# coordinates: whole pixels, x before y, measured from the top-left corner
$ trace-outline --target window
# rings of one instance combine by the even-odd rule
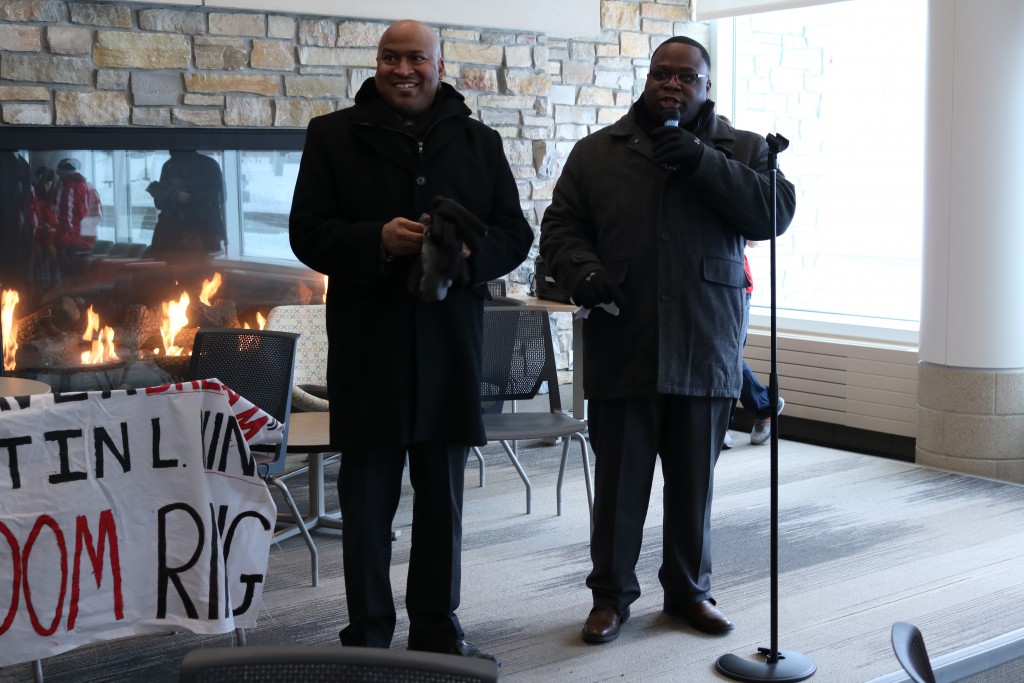
[[[779,168],[797,187],[797,212],[792,226],[777,242],[777,293],[780,318],[852,319],[864,326],[917,331],[920,303],[922,216],[923,210],[926,0],[852,0],[825,5],[719,20],[715,29],[718,111],[731,117],[739,128],[783,135],[792,143],[779,157]],[[766,313],[770,300],[768,243],[747,250],[755,278],[753,313]]]
[[[277,259],[284,257],[294,259],[289,242],[288,221],[293,191],[298,172],[300,153],[260,152],[243,151],[238,154],[238,170],[241,211],[240,240],[242,258]]]

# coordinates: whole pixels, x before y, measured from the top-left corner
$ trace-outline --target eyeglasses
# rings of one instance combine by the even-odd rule
[[[673,79],[677,80],[680,84],[689,85],[695,85],[700,79],[710,78],[705,74],[700,74],[684,71],[674,73],[662,70],[659,70],[648,73],[648,79],[656,83],[664,83]]]

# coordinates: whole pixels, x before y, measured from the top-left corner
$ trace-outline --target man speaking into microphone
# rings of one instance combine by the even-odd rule
[[[594,309],[583,323],[584,389],[589,402],[590,440],[596,455],[594,525],[591,541],[592,570],[587,579],[594,604],[581,633],[585,643],[605,643],[617,638],[642,587],[654,578],[635,575],[656,464],[660,456],[664,487],[663,561],[657,576],[664,592],[664,612],[697,630],[718,635],[734,625],[717,606],[711,590],[710,522],[714,472],[733,405],[742,385],[741,351],[746,322],[743,253],[746,240],[768,240],[772,232],[772,200],[768,148],[765,138],[733,127],[715,114],[708,51],[689,37],[672,37],[654,50],[643,94],[620,120],[578,142],[567,160],[542,223],[540,253],[557,283],[582,307]],[[794,187],[779,174],[777,222],[780,233],[790,225],[795,207]]]

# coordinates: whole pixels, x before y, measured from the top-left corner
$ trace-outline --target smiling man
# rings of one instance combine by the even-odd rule
[[[310,121],[289,219],[291,247],[300,261],[331,278],[327,296],[328,372],[332,445],[343,452],[337,486],[344,520],[343,551],[348,623],[339,635],[343,645],[389,648],[397,623],[390,578],[391,526],[401,497],[405,460],[414,494],[410,557],[405,599],[409,620],[408,648],[492,659],[498,658],[467,642],[455,612],[460,602],[463,484],[469,446],[485,444],[480,405],[481,342],[486,281],[503,276],[524,261],[534,236],[520,209],[519,194],[498,133],[473,118],[461,95],[443,80],[444,64],[436,31],[417,21],[398,21],[385,31],[378,44],[376,76],[363,82],[352,106]],[[444,300],[425,300],[415,282],[426,224],[425,215],[463,235],[475,234],[472,251],[463,244],[455,252],[467,277],[448,289]]]
[[[688,37],[673,37],[658,47],[653,55],[643,94],[620,121],[579,141],[569,156],[543,220],[539,250],[557,283],[581,306],[594,309],[583,323],[584,389],[589,402],[589,437],[596,456],[594,522],[591,540],[592,570],[587,579],[594,605],[581,630],[585,643],[606,643],[616,638],[641,590],[636,572],[656,462],[660,456],[664,487],[663,561],[658,576],[664,592],[663,611],[698,630],[719,635],[734,627],[711,595],[711,509],[714,473],[733,404],[740,393],[746,286],[743,259],[745,241],[770,239],[772,230],[768,148],[765,138],[733,127],[715,113],[711,99],[710,58],[705,48]],[[783,179],[779,182],[778,227],[783,232],[791,221],[795,206],[794,187]]]

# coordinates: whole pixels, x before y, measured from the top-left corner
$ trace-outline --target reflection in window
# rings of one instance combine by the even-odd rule
[[[288,237],[288,217],[299,164],[300,153],[241,151],[239,155],[239,180],[242,222],[240,233],[241,243],[241,253],[242,257],[278,259],[285,255],[293,259]]]

